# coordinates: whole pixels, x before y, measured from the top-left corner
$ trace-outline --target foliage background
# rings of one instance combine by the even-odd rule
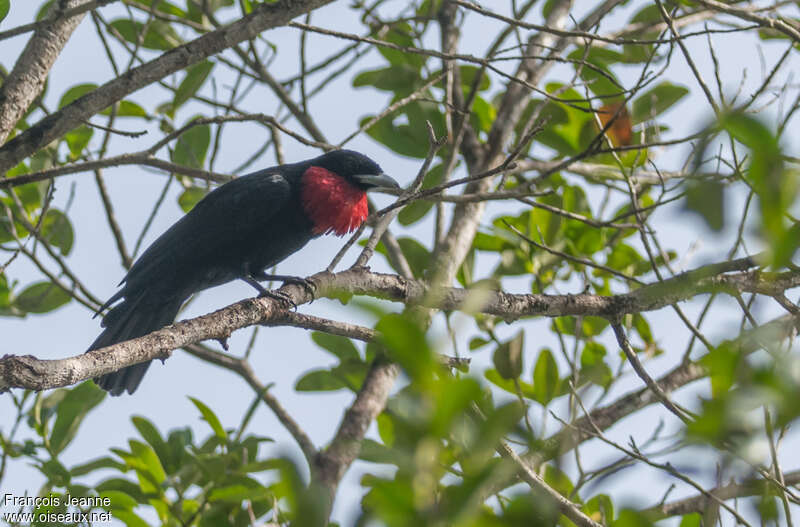
[[[197,397],[217,413],[224,427],[237,427],[253,398],[253,391],[234,375],[178,352],[163,368],[155,365],[137,396],[105,401],[88,414],[75,440],[61,454],[66,467],[90,459],[140,433],[129,416],[143,414],[163,432],[190,424],[196,438],[207,437],[208,424],[197,421],[198,409],[185,395]],[[275,383],[271,390],[319,446],[329,440],[353,394],[345,390],[317,394],[294,391],[295,382],[308,371],[338,362],[295,328],[263,328],[250,362],[264,383]],[[309,102],[309,113],[333,144],[349,135],[366,115],[379,113],[393,98],[407,95],[403,62],[413,63],[422,59],[396,56],[389,76],[377,80],[365,73],[386,67],[392,55],[371,50],[344,75],[331,82]],[[109,230],[97,220],[105,215],[90,175],[82,174],[59,179],[52,207],[68,211],[76,235],[67,260],[98,299],[109,297],[123,272]],[[705,222],[680,200],[663,207],[650,218],[665,248],[675,251],[681,270],[720,260],[737,235],[739,216],[748,194],[735,185],[723,196],[727,213],[722,230],[714,231],[713,187],[698,191]],[[2,318],[6,351],[52,358],[79,353],[99,329],[86,308],[73,301],[46,315]],[[81,24],[51,72],[45,105],[57,108],[70,86],[91,82],[100,84],[113,76],[97,42],[96,31],[88,19]],[[110,194],[128,243],[132,245],[165,183],[163,175],[148,174],[140,166],[107,169]],[[763,41],[753,31],[716,36],[722,83],[729,93],[738,88],[745,67],[748,73],[740,93],[750,93],[761,85],[758,45],[771,66],[785,50],[787,41]],[[677,139],[702,130],[712,119],[712,112],[681,55],[675,51],[664,78],[689,90],[676,106],[658,117],[658,123],[670,126],[664,136]],[[418,119],[409,131],[414,143],[397,133],[378,136],[385,144],[360,134],[348,146],[370,154],[403,183],[410,182],[427,150],[427,134]],[[646,315],[654,340],[647,343],[643,325],[634,344],[653,352],[668,351],[645,363],[654,377],[673,366],[686,345],[687,334],[668,309]],[[563,377],[567,370],[549,319],[536,319],[510,326],[500,323],[496,329],[497,341],[509,341],[522,327],[527,331],[522,379],[530,383],[544,347],[549,347]],[[232,174],[271,135],[256,123],[228,124],[213,171]],[[608,480],[618,509],[627,504],[642,508],[658,501],[652,490],[630,482],[657,481],[663,493],[673,481],[662,472],[637,465]],[[610,431],[610,437],[623,444],[632,433],[640,441],[664,421],[662,446],[681,436],[678,421],[654,405]],[[279,79],[297,74],[300,31],[287,27],[264,33],[260,47],[271,57],[270,44],[279,50],[268,70]],[[275,439],[260,450],[264,457],[287,454],[297,461],[302,459],[292,440],[266,408],[258,406],[250,421],[251,432]],[[387,468],[359,462],[346,476],[333,515],[347,523],[358,512],[364,472],[390,474]],[[708,487],[714,486],[718,451],[708,446],[693,446],[667,457]],[[470,317],[453,315],[459,350],[472,359],[471,371],[480,379],[485,369],[494,367],[492,345],[468,352],[470,338],[486,338]],[[705,323],[707,337],[715,343],[739,333],[741,313],[734,299],[719,299]],[[460,53],[481,56],[502,24],[470,14],[463,21]],[[338,239],[321,239],[280,267],[305,276],[319,270],[342,244]],[[112,136],[109,154],[141,149],[161,136],[158,119],[119,118],[118,127],[149,132],[138,138]],[[208,312],[250,295],[247,286],[232,284],[201,295],[183,314],[186,318]],[[173,184],[144,240],[152,240],[178,217],[195,190],[188,192]],[[353,34],[364,32],[353,9],[338,3],[314,12],[311,22]],[[371,326],[375,324],[374,314],[356,304],[343,309],[337,301],[319,300],[302,311]],[[42,480],[39,471],[18,459],[9,461],[2,488],[35,490]],[[581,186],[595,211],[603,198],[603,189],[574,176],[565,176],[574,190],[563,189],[564,208],[580,213]],[[259,84],[238,103],[249,111],[276,113],[279,103],[268,88]],[[41,279],[41,272],[21,257],[7,270],[17,296],[26,285]],[[217,62],[212,83],[209,77],[197,93],[205,97],[223,97],[236,77]],[[605,348],[608,372],[600,365],[597,376],[615,375],[621,363],[611,329],[605,328],[592,344]],[[678,170],[691,161],[689,144],[665,147],[656,158],[661,169]],[[173,96],[161,87],[149,87],[129,97],[152,115]],[[704,36],[686,41],[691,54],[709,83],[714,68]],[[312,33],[306,44],[309,65],[325,58],[338,41]],[[580,293],[583,285],[580,273],[565,261],[554,291]],[[495,74],[478,114],[477,128],[491,122],[490,102],[502,94],[504,84]],[[483,217],[484,233],[499,214],[518,215],[527,208],[517,202],[492,203]],[[396,226],[397,234],[418,238],[428,246],[434,222],[433,215],[407,228]],[[774,122],[781,111],[771,96],[783,87],[778,81],[758,104],[762,121]],[[34,6],[15,1],[2,27],[12,27],[33,18]],[[531,292],[530,276],[506,269],[503,284],[505,291]],[[178,124],[210,111],[201,102],[187,99],[171,120]],[[477,253],[474,277],[485,278],[496,270],[498,253]],[[609,26],[621,25],[649,2],[629,2],[603,22]],[[436,317],[428,340],[452,355],[443,317]],[[604,398],[608,402],[641,385],[641,380],[627,372]],[[584,455],[599,466],[620,455],[593,442],[587,445]],[[754,209],[744,231],[752,253],[764,246],[757,236],[760,219]],[[561,426],[530,402],[535,429],[553,432]],[[309,157],[319,151],[284,139],[285,156],[288,160]],[[613,70],[625,86],[633,85],[642,65],[616,65]],[[697,410],[697,394],[708,394],[706,384],[681,391],[676,400]],[[760,320],[770,320],[783,312],[776,304],[763,302],[753,309]],[[557,144],[552,130],[535,139],[534,156],[553,155],[541,144]],[[596,251],[604,257],[615,249],[603,247],[607,239],[592,240],[598,229],[588,229],[583,243],[600,243]],[[246,349],[251,330],[237,332],[230,342],[232,351]],[[107,20],[128,17],[128,9],[113,4],[101,10]],[[796,94],[785,76],[795,62],[793,56],[782,70],[788,108]],[[573,68],[563,64],[549,71],[547,80],[570,78]],[[4,41],[9,57],[16,57],[26,36]],[[562,416],[570,412],[568,397],[561,397],[551,408]],[[220,8],[220,20],[235,19],[241,6]],[[250,169],[273,165],[274,153],[267,151]],[[612,195],[608,211],[625,205],[625,195]],[[686,308],[693,320],[703,305],[703,297]],[[15,413],[9,398],[0,398],[3,416]],[[783,441],[783,451],[790,453],[798,438],[790,434]],[[785,152],[797,151],[789,136],[783,136],[781,145]],[[95,129],[88,149],[97,149],[103,133]],[[692,495],[694,491],[682,485],[669,499]],[[561,468],[574,475],[574,458],[565,457]],[[420,44],[436,47],[436,31],[430,32]],[[496,223],[512,245],[522,245],[517,237]],[[401,8],[399,2],[381,6],[394,17]],[[637,266],[611,262],[612,266],[632,273]],[[512,402],[514,397],[494,389],[499,401]],[[565,128],[564,136],[581,134],[579,125]],[[522,265],[533,253],[515,256],[514,264]],[[372,261],[376,269],[389,269],[379,256]],[[588,7],[578,4],[573,14],[578,20]],[[510,16],[509,6],[488,6]],[[441,67],[437,60],[427,60],[431,72]],[[744,474],[738,464],[726,476]],[[183,74],[166,80],[178,87]],[[443,117],[426,114],[438,127]],[[188,38],[192,31],[182,28],[176,33]],[[539,7],[530,18],[541,22]],[[720,423],[708,435],[723,433]],[[630,245],[641,253],[641,245],[633,239]],[[599,490],[589,485],[587,499]],[[643,272],[640,276],[649,283],[654,277]],[[181,164],[192,164],[191,159],[177,157]],[[143,56],[152,57],[157,52],[142,50]],[[295,120],[288,121],[291,128],[300,129]],[[369,436],[378,439],[375,426]],[[222,56],[237,60],[229,51]]]

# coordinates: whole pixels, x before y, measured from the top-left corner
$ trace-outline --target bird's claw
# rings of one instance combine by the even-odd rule
[[[286,308],[290,307],[297,311],[297,305],[289,294],[279,290],[273,291],[267,290],[263,290],[257,297],[262,298],[267,297],[277,301],[283,303],[288,307]]]
[[[279,291],[271,294],[259,283],[263,281],[272,280],[281,281],[284,285],[289,284],[297,285],[303,288],[309,295],[312,302],[315,298],[316,285],[311,279],[293,276],[281,275],[270,275],[263,272],[256,273],[248,273],[242,279],[258,290],[260,297],[267,296],[290,303],[296,310],[297,306],[287,294]],[[274,295],[281,295],[279,297]]]
[[[316,291],[317,287],[313,280],[306,278],[294,278],[284,281],[284,284],[292,284],[297,285],[301,287],[308,293],[311,298],[312,303],[315,298]]]

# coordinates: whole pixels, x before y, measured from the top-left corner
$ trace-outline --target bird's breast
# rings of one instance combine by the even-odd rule
[[[368,211],[366,193],[340,176],[321,167],[313,166],[306,170],[301,179],[301,200],[304,211],[313,224],[312,230],[315,235],[331,233],[341,236],[357,229],[367,217]]]

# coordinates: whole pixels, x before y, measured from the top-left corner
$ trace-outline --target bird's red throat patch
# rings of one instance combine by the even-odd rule
[[[321,167],[312,166],[303,173],[302,182],[301,198],[304,210],[312,221],[314,234],[321,234],[334,233],[339,237],[357,229],[367,217],[368,211],[366,193],[340,176]]]

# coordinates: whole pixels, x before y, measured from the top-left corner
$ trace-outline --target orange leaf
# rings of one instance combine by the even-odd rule
[[[609,122],[613,122],[605,132],[614,146],[623,146],[631,144],[633,137],[632,125],[630,115],[626,107],[623,102],[615,102],[602,106],[598,111],[599,120],[605,129]]]

